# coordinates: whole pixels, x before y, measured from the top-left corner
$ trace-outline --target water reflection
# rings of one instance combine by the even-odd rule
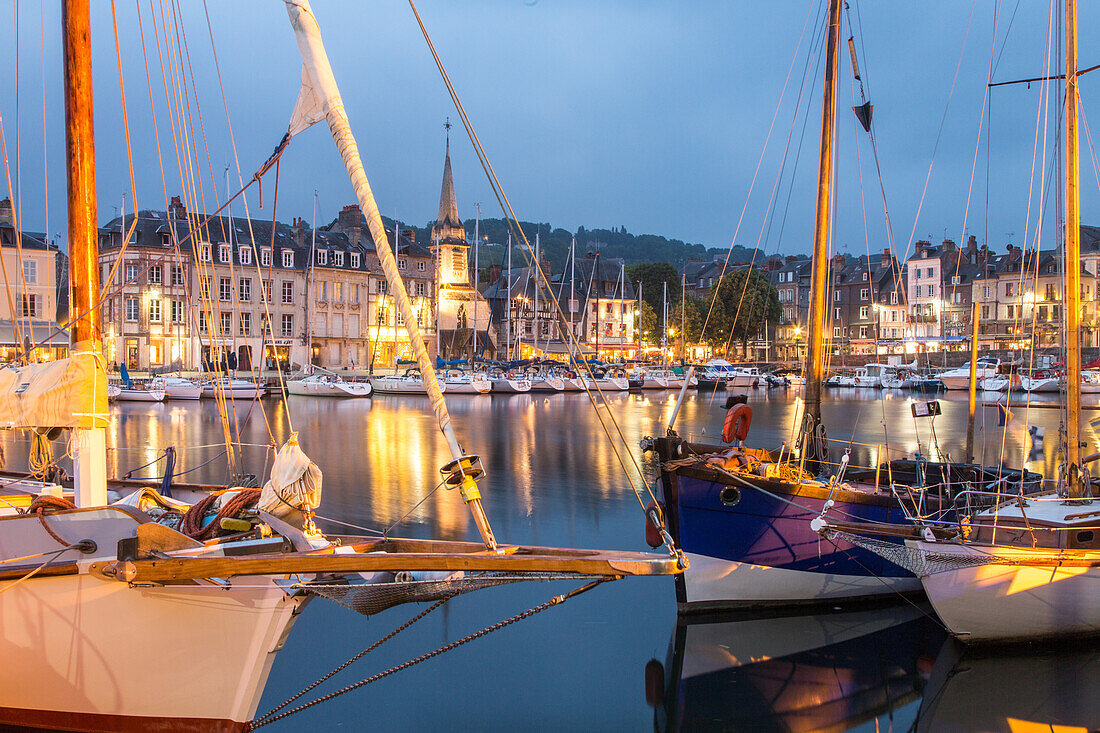
[[[1100,643],[1076,641],[1071,646],[971,649],[949,639],[944,645],[932,671],[917,722],[916,731],[975,732],[991,731],[1083,733],[1100,729],[1100,697],[1095,691],[1100,684]]]
[[[945,637],[938,624],[927,615],[927,609],[904,603],[872,610],[831,609],[812,614],[677,624],[663,670],[653,661],[647,670],[647,692],[655,710],[656,729],[667,731],[721,730],[846,731],[871,722],[875,730],[892,726],[905,730],[902,720],[914,719],[936,651]],[[659,670],[665,672],[663,691],[657,684]]]

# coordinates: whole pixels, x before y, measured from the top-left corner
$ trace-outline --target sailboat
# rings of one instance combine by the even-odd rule
[[[481,535],[480,543],[357,537],[327,538],[314,527],[311,516],[321,498],[321,471],[301,450],[295,435],[277,452],[270,479],[258,496],[237,489],[221,494],[198,486],[166,497],[148,485],[119,502],[108,504],[108,491],[133,485],[108,479],[106,458],[107,380],[100,345],[99,297],[89,2],[65,0],[63,6],[69,238],[73,298],[72,347],[68,359],[0,370],[0,410],[9,429],[71,429],[74,473],[73,487],[6,485],[0,527],[0,724],[86,731],[131,730],[245,730],[249,728],[275,655],[307,601],[325,593],[369,599],[379,588],[360,574],[403,571],[464,572],[491,584],[485,573],[505,573],[518,579],[586,576],[600,580],[640,574],[670,574],[681,569],[677,556],[524,547],[498,543],[483,509],[477,482],[484,473],[479,457],[466,453],[457,439],[425,348],[416,352],[431,393],[433,407],[454,458],[444,467],[444,482],[459,491]],[[412,345],[424,346],[378,212],[308,0],[288,0],[286,6],[303,60],[302,90],[288,137],[327,119],[366,215],[387,279],[402,309]],[[428,599],[407,582],[392,581],[383,591],[398,602]],[[239,532],[230,509],[257,500],[257,521]],[[223,508],[194,536],[186,532],[188,515],[202,521],[203,508],[221,500]],[[152,508],[160,515],[184,513],[178,529],[152,519]],[[450,584],[474,581],[452,577]]]
[[[643,441],[643,448],[652,448],[661,462],[662,504],[650,508],[650,523],[665,527],[692,564],[676,582],[677,601],[682,612],[733,607],[820,603],[921,591],[921,581],[911,572],[846,539],[827,544],[811,527],[811,520],[828,510],[856,525],[867,523],[908,531],[915,517],[954,517],[954,497],[965,491],[982,491],[992,484],[1013,493],[1036,492],[1042,481],[1038,474],[962,462],[889,459],[884,447],[873,454],[874,466],[850,466],[848,454],[830,464],[827,437],[821,416],[821,398],[828,342],[826,321],[836,81],[843,0],[830,0],[827,12],[828,23],[809,322],[802,420],[796,422],[798,444],[771,450],[746,447],[753,412],[749,404],[731,404],[727,413],[722,438],[727,445],[691,443],[673,432]]]
[[[1079,335],[1081,318],[1077,37],[1076,0],[1065,0],[1066,89],[1064,118],[1065,162],[1064,277],[1066,352],[1064,461],[1058,474],[1058,490],[1025,498],[999,488],[990,494],[997,500],[994,506],[970,514],[947,538],[929,532],[913,533],[903,547],[889,546],[831,518],[817,524],[826,537],[851,539],[917,574],[932,605],[952,634],[966,642],[1011,642],[1100,634],[1100,531],[1086,462],[1100,456],[1081,456],[1081,349]]]

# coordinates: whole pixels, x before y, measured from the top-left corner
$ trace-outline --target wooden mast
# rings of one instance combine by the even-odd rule
[[[827,446],[818,443],[817,428],[821,421],[821,392],[824,373],[827,341],[826,326],[826,297],[829,262],[828,252],[832,182],[832,159],[836,101],[836,78],[842,4],[841,0],[830,0],[828,14],[829,22],[824,83],[813,261],[809,318],[810,337],[808,341],[805,393],[806,434],[804,438],[804,455],[811,460],[820,460],[826,456]]]
[[[979,331],[979,308],[978,301],[972,299],[971,334],[971,350],[969,372],[968,416],[967,425],[965,462],[974,462],[974,428],[976,409],[977,372],[978,339]]]
[[[62,8],[68,228],[72,309],[78,317],[71,327],[70,352],[99,354],[101,350],[100,291],[94,137],[93,98],[90,39],[89,0],[63,0]],[[107,500],[106,484],[105,428],[74,429],[74,471],[76,505],[83,507],[105,505]]]
[[[1067,400],[1067,433],[1066,476],[1070,498],[1079,498],[1086,495],[1086,489],[1080,480],[1081,457],[1080,448],[1080,398],[1081,376],[1080,321],[1080,264],[1079,157],[1077,51],[1076,0],[1065,0],[1066,49],[1065,138],[1066,155],[1064,261],[1065,270],[1064,277],[1066,296],[1065,320]]]

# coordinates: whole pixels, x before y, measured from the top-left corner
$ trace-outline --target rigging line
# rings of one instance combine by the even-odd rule
[[[1016,4],[1011,15],[1000,44],[1000,51],[993,69],[994,76],[1007,46],[1007,39],[1014,23],[1015,18],[1020,6],[1020,0],[1017,0]],[[994,26],[994,37],[996,34],[996,23]],[[1000,4],[995,2],[995,5]]]
[[[25,344],[20,320],[17,315],[14,298],[6,266],[6,258],[0,256],[0,273],[2,273],[16,337],[21,346]],[[2,113],[0,115],[0,157],[2,157],[9,199],[14,201],[11,180],[8,163],[8,156],[6,142],[6,137],[4,133]],[[13,229],[15,236],[19,236],[21,223],[13,206]],[[20,355],[19,361],[23,360]]]
[[[237,173],[239,185],[243,186],[242,171],[222,76],[206,0],[202,1],[211,47],[211,51],[216,73]],[[268,325],[268,335],[263,336],[266,342],[270,338],[270,345],[275,357],[274,361],[279,382],[282,387],[282,397],[289,424],[291,411],[285,384],[285,377],[275,344],[274,333],[274,325],[271,318],[270,297],[267,296],[260,262],[258,256],[255,261],[263,297],[262,301]],[[247,198],[242,199],[245,211],[245,218],[249,231],[250,238],[254,244],[256,239]],[[274,247],[274,229],[272,235],[271,256],[268,267],[269,280],[273,279]],[[280,157],[289,141],[285,137],[272,157]],[[261,172],[253,176],[253,181],[269,168],[272,162],[270,157]],[[305,323],[307,329],[311,326]]]
[[[719,278],[719,284],[726,273],[730,258],[746,213],[749,202],[762,166],[771,136],[789,84],[790,78],[811,18],[814,14],[812,3],[808,8],[799,39],[789,65],[783,87],[780,93],[751,181],[735,229]],[[701,338],[705,333],[715,306],[718,290],[716,287],[700,332]],[[812,52],[807,55],[807,64],[803,71],[803,86],[806,72]],[[803,87],[800,87],[799,94],[800,100]],[[818,3],[819,13],[822,3]],[[790,135],[786,143],[789,147]]]
[[[938,129],[921,195],[918,204],[905,252],[905,259],[908,260],[930,181],[937,151],[940,143],[958,78],[974,11],[975,3],[972,3],[959,53],[953,78]]]
[[[389,533],[406,519],[440,488],[446,484],[446,478],[440,482],[419,500],[403,515],[380,533],[384,537],[388,537]]]
[[[509,214],[518,227],[518,220],[469,120],[415,5],[414,0],[408,0],[423,35],[477,154],[506,219]],[[644,509],[642,498],[624,461],[619,446],[615,443],[605,422],[605,416],[600,413],[598,400],[584,380],[585,391],[618,460],[637,499]],[[608,406],[606,417],[615,429],[629,458],[652,500],[657,500],[648,480],[642,471],[617,421]],[[601,401],[607,406],[607,399],[595,378],[587,361],[581,361],[582,366],[589,374]],[[566,321],[560,302],[553,299],[553,293],[547,287],[549,299],[553,301],[557,317],[562,324]],[[525,246],[524,254],[529,260],[534,256],[524,231],[519,227],[519,237]],[[570,330],[570,357],[581,350],[575,334]],[[546,280],[539,263],[535,261],[535,266],[540,276],[537,286]]]

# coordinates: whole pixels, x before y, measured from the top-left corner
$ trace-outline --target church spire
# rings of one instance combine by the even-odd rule
[[[463,225],[458,213],[457,201],[454,188],[449,151],[449,130],[451,126],[448,118],[445,125],[447,131],[446,150],[444,170],[440,201],[436,224],[433,230],[433,239],[438,234],[440,238],[459,237],[464,241],[465,235]],[[457,235],[454,230],[460,230]]]

